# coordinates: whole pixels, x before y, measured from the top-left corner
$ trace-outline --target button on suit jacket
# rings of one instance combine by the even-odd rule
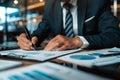
[[[118,47],[120,47],[120,29],[118,27],[118,23],[119,23],[117,19],[113,15],[111,11],[110,4],[110,0],[79,0],[77,1],[78,11],[77,9],[78,13],[77,17],[78,19],[78,36],[83,36],[89,43],[90,44],[88,48],[93,48],[91,49],[100,48]],[[47,37],[49,33],[51,33],[55,36],[59,34],[64,35],[63,23],[63,19],[62,8],[60,2],[60,0],[46,0],[46,4],[45,5],[43,18],[42,22],[39,23],[37,30],[34,31],[32,35],[35,36],[37,36],[39,39],[38,44],[39,44]]]

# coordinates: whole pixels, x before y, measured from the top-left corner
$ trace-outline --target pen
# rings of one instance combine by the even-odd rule
[[[31,41],[32,38],[27,28],[26,29],[26,25],[24,28],[27,38]],[[36,50],[36,46],[32,43],[32,49],[35,50]]]

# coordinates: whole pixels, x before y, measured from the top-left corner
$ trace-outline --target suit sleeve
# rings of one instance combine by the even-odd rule
[[[89,43],[91,45],[87,48],[93,49],[104,48],[116,47],[120,47],[120,30],[118,26],[119,22],[118,21],[113,15],[111,12],[110,5],[109,3],[108,5],[104,6],[102,10],[103,11],[99,11],[101,12],[99,19],[98,28],[99,26],[99,33],[95,35],[90,35],[84,36]]]
[[[47,19],[48,14],[47,16],[48,11],[47,13],[48,9],[47,11],[48,7],[47,3],[48,5],[48,3],[47,0],[44,8],[44,12],[42,21],[38,24],[38,28],[32,33],[32,36],[37,36],[38,37],[38,41],[36,45],[39,46],[40,46],[40,45],[45,38],[49,35],[50,31],[50,26]]]

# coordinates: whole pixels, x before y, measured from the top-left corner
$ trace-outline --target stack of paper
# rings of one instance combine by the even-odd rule
[[[0,51],[0,55],[3,56],[12,57],[17,58],[30,60],[43,61],[55,58],[61,56],[72,53],[78,51],[82,50],[80,49],[69,50],[63,51],[46,51],[42,50],[36,51],[26,51],[19,49],[17,50],[12,50],[4,51]]]
[[[19,68],[20,69],[15,69],[3,72],[0,72],[0,80],[111,80],[109,79],[108,79],[101,77],[88,73],[81,71],[72,70],[72,69],[61,66],[56,64],[50,63],[47,62],[47,63],[38,64],[27,67]]]
[[[98,50],[90,51],[86,51],[80,52],[73,54],[72,54],[58,58],[58,59],[68,62],[76,64],[82,66],[90,67],[95,66],[100,66],[105,65],[112,64],[120,62],[120,48],[111,48],[109,49]]]

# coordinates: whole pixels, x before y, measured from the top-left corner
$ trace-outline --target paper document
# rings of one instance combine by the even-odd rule
[[[16,67],[22,65],[22,62],[14,61],[2,60],[0,60],[0,71],[3,70],[10,68]]]
[[[105,65],[112,64],[120,62],[120,48],[112,48],[108,49],[98,50],[88,51],[84,51],[73,54],[72,54],[58,58],[58,59],[68,62],[76,64],[82,66],[90,67],[95,66],[100,66]]]
[[[17,69],[15,69],[3,72],[0,72],[0,80],[91,80],[89,79],[94,80],[111,80],[109,79],[98,76],[88,73],[81,71],[73,70],[69,68],[64,67],[53,63],[45,62],[47,63],[38,64],[30,66]]]
[[[78,49],[71,50],[61,51],[46,51],[42,50],[34,51],[26,51],[19,49],[15,50],[1,51],[0,52],[1,56],[5,56],[17,58],[30,60],[43,61],[58,57],[64,55],[78,51],[82,50],[80,48]]]

